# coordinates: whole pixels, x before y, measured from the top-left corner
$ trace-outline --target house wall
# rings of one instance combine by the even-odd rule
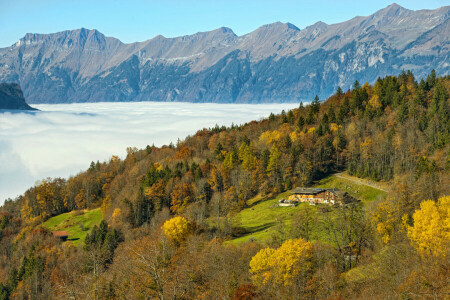
[[[332,205],[337,203],[341,203],[341,201],[339,201],[334,193],[329,191],[323,191],[323,192],[315,194],[293,194],[288,197],[289,201],[308,202],[311,204],[327,204]]]

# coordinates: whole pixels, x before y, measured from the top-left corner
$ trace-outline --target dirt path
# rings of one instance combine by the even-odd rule
[[[366,179],[362,179],[357,177],[351,176],[345,173],[337,173],[332,176],[334,176],[342,179],[351,181],[355,183],[368,186],[382,191],[388,193],[388,189],[384,187],[380,184]]]

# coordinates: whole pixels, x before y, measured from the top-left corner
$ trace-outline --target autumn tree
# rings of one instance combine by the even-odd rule
[[[161,210],[163,206],[166,195],[165,192],[166,183],[163,179],[159,179],[156,183],[146,190],[145,194],[150,200],[155,210]]]
[[[399,225],[398,219],[397,212],[393,204],[388,201],[384,201],[378,205],[374,211],[371,216],[371,221],[376,229],[376,230],[381,237],[383,242],[386,244],[388,244],[398,229]]]
[[[436,257],[447,257],[450,244],[450,196],[440,197],[437,203],[431,200],[423,201],[420,205],[420,209],[415,211],[413,215],[414,225],[408,228],[408,235],[418,252],[422,255],[428,255]]]
[[[181,212],[193,199],[192,198],[193,194],[192,187],[189,183],[177,183],[174,188],[171,194],[170,193],[171,199],[171,206],[170,208],[172,212],[177,213]]]
[[[168,220],[163,224],[162,229],[165,235],[170,239],[174,241],[179,244],[180,243],[185,240],[186,237],[190,231],[191,227],[190,223],[183,217],[182,216],[178,216],[172,218]]]
[[[265,285],[271,281],[274,275],[272,269],[274,264],[273,260],[276,250],[272,248],[268,247],[263,249],[262,249],[254,256],[250,262],[250,272],[252,275],[252,279],[255,284],[259,286]]]
[[[295,240],[288,240],[281,245],[278,249],[266,248],[261,250],[254,256],[250,262],[250,270],[253,282],[259,286],[270,284],[275,287],[291,286],[300,282],[304,285],[306,282],[313,266],[313,244],[302,239]]]
[[[147,235],[137,240],[132,243],[128,243],[125,247],[119,250],[117,259],[119,263],[118,266],[119,277],[123,283],[118,287],[126,297],[139,298],[144,295],[149,298],[155,299],[165,299],[168,292],[177,294],[178,289],[167,290],[174,279],[174,274],[171,270],[172,260],[175,254],[176,249],[173,244],[163,236],[157,234]]]

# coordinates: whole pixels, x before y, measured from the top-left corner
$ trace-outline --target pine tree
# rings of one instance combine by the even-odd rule
[[[311,104],[311,110],[313,114],[315,114],[319,112],[320,108],[320,104],[318,95],[317,94]]]
[[[338,97],[339,100],[342,96],[343,94],[343,92],[340,86],[339,85],[336,92],[336,96]]]
[[[299,130],[302,130],[304,125],[305,125],[305,120],[303,116],[300,116],[297,122],[297,127],[298,125]]]

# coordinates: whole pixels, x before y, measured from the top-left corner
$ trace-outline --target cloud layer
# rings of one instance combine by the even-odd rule
[[[34,105],[40,112],[0,112],[0,206],[6,198],[13,198],[22,193],[37,181],[46,177],[68,177],[88,168],[91,161],[103,161],[114,155],[124,156],[128,146],[140,148],[154,144],[158,146],[174,142],[205,127],[212,127],[216,124],[223,125],[239,124],[266,117],[272,112],[278,113],[283,109],[288,109],[298,106],[292,103],[255,105],[235,104],[204,104],[182,103],[141,102],[137,103],[98,103],[47,105]]]

